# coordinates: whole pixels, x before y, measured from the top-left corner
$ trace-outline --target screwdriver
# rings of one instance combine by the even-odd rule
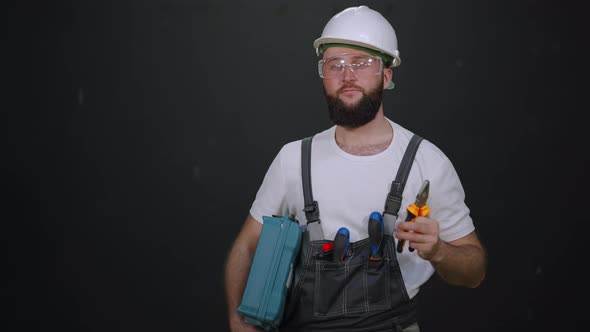
[[[334,241],[334,248],[333,261],[343,261],[345,257],[349,254],[350,246],[350,242],[349,238],[350,234],[348,229],[345,227],[341,227],[337,232]]]
[[[369,220],[368,227],[369,241],[371,250],[371,254],[369,257],[370,260],[382,260],[382,247],[381,247],[384,231],[384,226],[382,217],[381,213],[376,211],[371,213]]]
[[[406,222],[414,222],[417,216],[425,216],[431,211],[426,203],[428,198],[429,190],[429,181],[425,180],[422,186],[417,195],[414,203],[407,207],[408,214],[407,215]],[[402,253],[406,240],[399,240],[397,247],[397,252]],[[410,247],[409,250],[411,252],[415,249]]]

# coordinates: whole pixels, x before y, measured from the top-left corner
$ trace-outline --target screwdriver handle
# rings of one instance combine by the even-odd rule
[[[382,260],[383,257],[382,252],[382,243],[384,232],[384,226],[382,218],[381,213],[377,212],[373,212],[370,216],[368,225],[368,229],[369,239],[371,250],[370,260]]]
[[[341,227],[338,231],[334,239],[333,261],[339,262],[344,261],[345,257],[349,254],[350,246],[350,242],[349,238],[350,234],[348,229],[345,227]]]

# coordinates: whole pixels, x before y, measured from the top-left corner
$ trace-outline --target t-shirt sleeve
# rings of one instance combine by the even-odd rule
[[[436,169],[434,176],[430,181],[430,197],[432,198],[427,201],[431,211],[430,217],[439,221],[440,231],[440,238],[446,242],[456,240],[465,236],[472,232],[475,228],[472,219],[470,215],[470,211],[465,202],[465,193],[457,173],[449,159],[445,157],[441,161],[440,165]]]
[[[285,148],[283,147],[271,164],[266,173],[262,183],[257,193],[254,201],[250,209],[250,213],[254,219],[261,223],[264,222],[262,216],[283,215],[287,209],[286,194],[286,188],[284,170],[282,160]]]

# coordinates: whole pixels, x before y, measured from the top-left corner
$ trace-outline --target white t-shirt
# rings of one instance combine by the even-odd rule
[[[350,232],[350,241],[354,242],[368,237],[368,222],[370,214],[375,211],[383,213],[385,201],[407,146],[413,134],[408,130],[389,120],[393,129],[393,140],[386,150],[371,156],[357,156],[346,153],[337,146],[335,139],[335,126],[315,135],[312,143],[311,166],[312,191],[314,200],[318,201],[322,231],[326,239],[333,239],[339,227],[347,227]],[[405,220],[407,213],[406,207],[415,201],[417,193],[425,180],[431,181],[427,203],[430,208],[429,217],[439,222],[440,238],[445,241],[452,241],[466,236],[475,229],[467,207],[464,202],[464,192],[458,176],[449,159],[432,143],[424,139],[420,145],[405,187],[398,220]],[[301,139],[284,145],[270,166],[250,210],[250,214],[261,223],[264,216],[293,214],[302,225],[306,223],[301,173]],[[415,251],[404,250],[401,254],[397,253],[401,271],[409,296],[414,297],[418,292],[420,286],[432,276],[434,269],[430,263],[420,258]]]

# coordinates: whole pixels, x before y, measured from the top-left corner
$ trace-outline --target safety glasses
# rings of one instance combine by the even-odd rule
[[[383,71],[383,62],[380,57],[367,55],[355,54],[349,54],[345,53],[332,57],[320,60],[318,64],[319,77],[326,79],[333,79],[338,78],[343,74],[345,70],[350,70],[358,78],[366,78],[378,75]]]

